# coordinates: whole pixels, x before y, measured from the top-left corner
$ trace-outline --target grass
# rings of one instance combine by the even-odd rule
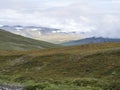
[[[25,85],[25,89],[28,90],[119,90],[120,86],[120,77],[119,79],[120,73],[120,43],[103,43],[101,44],[90,44],[77,46],[49,49],[40,50],[28,51],[0,51],[0,81],[2,82],[22,84]]]

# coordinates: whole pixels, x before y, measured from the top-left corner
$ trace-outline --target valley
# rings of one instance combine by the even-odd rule
[[[54,43],[61,44],[59,43],[67,42],[73,40],[78,40],[82,38],[83,38],[83,36],[82,32],[79,34],[75,32],[67,32],[63,31],[60,29],[46,27],[38,26],[29,26],[13,25],[14,26],[6,25],[1,25],[0,28],[1,29],[11,32],[15,34],[21,35],[27,37],[35,39],[44,41]]]
[[[0,90],[120,90],[120,0],[0,0]]]

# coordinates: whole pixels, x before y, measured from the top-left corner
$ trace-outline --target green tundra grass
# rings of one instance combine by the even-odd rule
[[[64,47],[53,49],[46,49],[30,51],[0,51],[0,80],[1,84],[7,83],[12,84],[19,84],[24,85],[26,90],[119,90],[120,88],[120,43],[103,43],[101,44],[91,44],[76,46],[68,47]]]

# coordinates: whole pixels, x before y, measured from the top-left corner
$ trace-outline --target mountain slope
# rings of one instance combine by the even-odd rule
[[[77,45],[86,44],[98,43],[111,42],[120,42],[120,39],[106,38],[98,37],[100,38],[92,37],[91,38],[87,38],[79,40],[73,41],[62,43],[62,45],[69,46]]]
[[[119,90],[120,86],[120,77],[119,79],[120,73],[120,43],[103,43],[101,44],[90,44],[78,46],[71,47],[67,47],[55,49],[50,49],[31,51],[0,51],[0,81],[5,82],[7,82],[24,83],[32,85],[30,86],[25,90],[48,90],[47,87],[50,90]],[[79,88],[80,89],[75,89],[75,88]],[[40,89],[35,89],[38,88]],[[98,89],[93,89],[96,88]]]
[[[24,37],[19,35],[13,34],[11,33],[0,29],[0,50],[26,50],[37,49],[46,48],[50,48],[59,47],[59,45],[54,44],[42,41],[32,39]]]

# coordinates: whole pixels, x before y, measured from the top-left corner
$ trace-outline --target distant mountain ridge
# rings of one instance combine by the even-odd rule
[[[98,43],[111,42],[120,42],[120,39],[118,38],[110,38],[96,37],[89,37],[91,38],[87,38],[79,40],[73,41],[62,43],[62,45],[69,46],[78,45],[87,44]]]
[[[11,26],[13,25],[0,25],[0,29],[1,29],[12,32],[12,33],[20,35],[31,38],[45,41],[53,43],[58,43],[65,42],[73,40],[77,40],[81,39],[82,36],[81,36],[82,34],[81,32],[81,35],[77,35],[76,32],[67,32],[63,31],[60,29],[48,27],[40,26],[36,26],[32,25],[34,26],[29,26],[15,25]]]
[[[26,30],[33,31],[38,31],[38,33],[42,34],[46,34],[59,31],[61,29],[51,28],[39,26],[28,26],[14,25],[13,26],[7,25],[2,25],[0,28],[8,31],[14,32],[18,33],[16,32],[24,31],[28,31]]]
[[[48,42],[36,40],[29,38],[24,37],[19,35],[14,34],[4,30],[0,29],[0,50],[28,50],[39,49],[48,48],[52,48],[59,47],[59,45],[50,43]]]

